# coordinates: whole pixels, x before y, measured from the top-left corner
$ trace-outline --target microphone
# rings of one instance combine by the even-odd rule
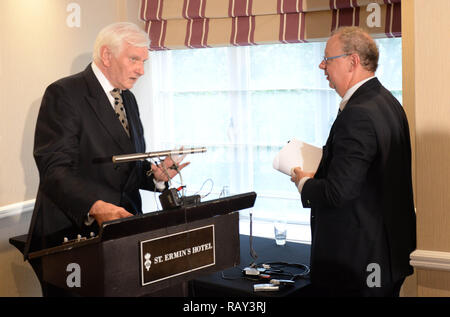
[[[182,148],[178,150],[171,150],[159,151],[143,153],[138,153],[119,155],[112,156],[112,163],[122,163],[136,161],[141,161],[150,158],[155,158],[176,155],[182,155],[199,153],[203,153],[207,151],[206,147],[201,147],[197,148],[192,148],[184,149]]]

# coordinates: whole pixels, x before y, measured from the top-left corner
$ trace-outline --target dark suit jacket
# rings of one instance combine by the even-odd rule
[[[114,155],[125,154],[145,151],[144,135],[137,104],[133,94],[129,91],[123,91],[123,99],[130,129],[130,139],[126,134],[101,86],[89,65],[85,70],[75,75],[58,80],[46,89],[41,105],[37,121],[35,134],[34,155],[39,172],[40,182],[25,251],[25,256],[32,251],[61,244],[64,237],[72,239],[79,233],[83,235],[99,230],[95,222],[91,227],[84,224],[88,212],[95,201],[102,200],[122,207],[134,214],[142,213],[139,188],[153,190],[155,186],[152,179],[144,174],[149,168],[149,162],[137,162],[113,164],[110,158]]]
[[[366,280],[375,270],[369,264],[374,263],[379,265],[382,285],[394,282],[412,273],[412,268],[409,264],[409,255],[416,247],[416,231],[411,169],[411,149],[408,122],[402,107],[392,94],[381,85],[376,77],[365,83],[353,94],[343,111],[337,117],[332,127],[315,177],[305,182],[301,196],[303,206],[311,208],[311,231],[312,235],[311,258],[311,275],[312,283],[319,286],[334,288],[360,289],[367,287]]]

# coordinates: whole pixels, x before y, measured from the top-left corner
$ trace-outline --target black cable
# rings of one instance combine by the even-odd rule
[[[211,193],[214,186],[214,183],[212,179],[210,178],[209,178],[205,180],[198,191],[194,193],[194,195],[199,194],[203,188],[206,183],[206,182],[210,181],[212,185],[211,184],[211,188],[210,191],[205,195],[200,197],[202,198],[202,199],[206,197]]]
[[[303,270],[303,272],[298,274],[292,274],[294,280],[300,278],[304,278],[308,276],[310,272],[310,270],[309,266],[304,264],[298,263],[277,262],[267,262],[263,264],[266,264],[270,266],[270,267],[275,266],[275,268],[280,267],[291,267],[298,268]],[[266,270],[270,272],[270,268]]]
[[[266,262],[262,264],[257,264],[253,262],[251,267],[255,268],[260,267],[266,270],[260,273],[271,277],[278,276],[287,277],[291,280],[294,281],[298,279],[306,278],[309,276],[310,270],[309,266],[304,264],[298,263],[276,262]],[[234,280],[243,279],[253,281],[261,281],[261,275],[248,275],[242,274],[244,270],[238,267],[236,268],[241,271],[241,274],[236,276],[225,275],[224,272],[221,272],[222,279],[229,280]],[[290,267],[300,269],[302,269],[303,272],[297,274],[288,271],[283,268]],[[264,266],[269,266],[269,268],[265,268]]]

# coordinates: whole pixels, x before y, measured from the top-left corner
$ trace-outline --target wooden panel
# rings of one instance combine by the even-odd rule
[[[447,86],[447,77],[450,70],[450,64],[447,60],[450,47],[449,42],[442,39],[441,35],[450,32],[450,20],[447,15],[450,10],[450,1],[446,0],[427,1],[423,0],[416,0],[414,9],[415,55],[415,90],[416,164],[416,194],[418,222],[418,249],[441,251],[450,251],[449,229],[450,225],[450,215],[448,211],[450,204],[450,198],[448,184],[450,177],[450,91]]]
[[[442,40],[442,35],[450,32],[450,21],[447,14],[450,10],[450,1],[444,0],[431,1],[423,0],[412,0],[402,2],[403,88],[403,104],[409,120],[411,132],[413,153],[413,177],[417,217],[418,249],[434,251],[450,251],[450,215],[448,211],[450,200],[448,185],[450,178],[450,91],[445,85],[447,80],[446,75],[450,70],[450,63],[444,61],[448,59],[449,43]],[[405,281],[401,295],[406,296],[450,296],[450,272],[416,269],[416,273]]]
[[[417,274],[418,278],[418,296],[423,297],[450,297],[450,272],[437,271],[427,270],[418,270]]]

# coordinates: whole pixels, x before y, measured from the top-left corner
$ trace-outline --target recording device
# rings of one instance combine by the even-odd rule
[[[185,196],[181,196],[178,189],[174,188],[164,190],[159,197],[161,205],[164,210],[177,208],[180,207],[194,206],[200,203],[200,195]]]
[[[291,286],[295,285],[295,281],[291,280],[283,279],[271,279],[270,282],[270,284],[277,285],[284,285]]]
[[[254,284],[254,290],[255,292],[262,291],[278,291],[279,289],[279,285],[270,284],[266,283],[262,283],[264,284]]]
[[[261,272],[262,271],[257,268],[253,267],[247,267],[243,269],[243,271],[244,275],[249,276],[247,275],[254,276],[259,276]]]

